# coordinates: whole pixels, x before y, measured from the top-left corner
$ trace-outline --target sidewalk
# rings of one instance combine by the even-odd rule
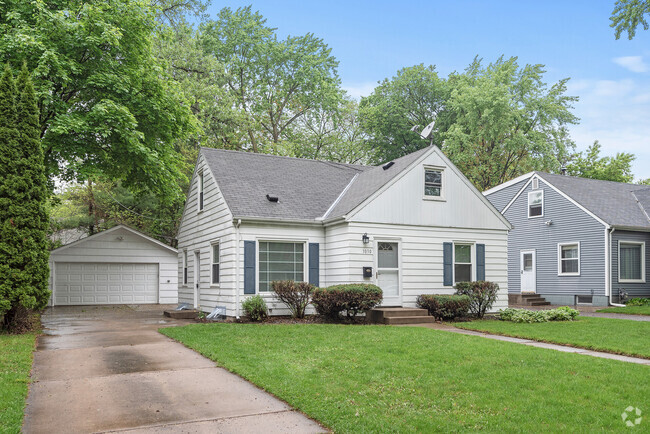
[[[400,325],[399,327],[406,327],[411,326],[428,328],[466,335],[477,336],[490,339],[521,344],[535,347],[585,355],[602,358],[650,366],[650,359],[646,359],[626,356],[561,345],[541,342],[532,340],[491,334],[463,329],[459,329],[449,325],[438,323],[425,323],[419,324]]]

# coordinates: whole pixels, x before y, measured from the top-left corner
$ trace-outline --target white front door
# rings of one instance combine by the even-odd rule
[[[536,256],[534,250],[522,250],[520,254],[520,262],[521,284],[521,292],[536,292]]]
[[[401,306],[400,280],[399,259],[399,246],[398,242],[377,241],[377,285],[382,289],[383,295],[383,299],[382,306]]]
[[[200,296],[200,254],[198,251],[194,253],[194,308],[198,308],[200,304],[199,298]]]

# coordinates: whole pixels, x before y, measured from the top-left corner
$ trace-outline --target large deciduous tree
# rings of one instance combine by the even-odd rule
[[[610,18],[611,23],[610,26],[615,29],[615,36],[618,40],[622,33],[627,32],[628,39],[632,40],[635,36],[637,27],[642,24],[644,30],[649,30],[649,25],[645,16],[650,13],[650,2],[641,0],[618,0],[615,4],[614,9]]]
[[[42,309],[46,304],[49,296],[48,283],[49,270],[48,265],[49,254],[47,237],[48,217],[46,210],[46,200],[48,195],[43,156],[40,140],[39,115],[35,94],[27,69],[24,64],[16,87],[11,69],[7,64],[0,82],[0,172],[2,176],[0,180],[0,315],[4,316],[4,327],[15,327],[19,321],[25,317],[29,309]]]
[[[586,152],[581,152],[573,155],[566,167],[568,174],[579,177],[629,183],[633,182],[634,177],[632,171],[631,165],[635,158],[634,154],[621,152],[617,153],[615,157],[600,157],[601,146],[596,140],[593,145],[588,148]]]
[[[429,145],[430,141],[421,138],[419,133],[443,111],[448,97],[448,90],[445,80],[439,77],[434,66],[417,65],[399,70],[396,76],[390,79],[385,79],[376,87],[371,95],[360,101],[360,121],[369,144],[376,153],[377,162],[386,161],[405,155]]]
[[[236,9],[224,8],[220,12],[217,20],[207,22],[201,26],[201,39],[205,52],[212,55],[224,66],[227,77],[227,87],[235,99],[237,109],[247,117],[243,130],[247,133],[246,141],[239,146],[258,152],[266,150],[274,151],[298,119],[310,111],[335,106],[340,102],[341,94],[337,69],[338,63],[331,53],[331,49],[320,39],[311,34],[300,36],[289,36],[283,40],[279,39],[274,28],[268,27],[264,18],[249,7]]]
[[[147,0],[62,0],[51,2],[9,0],[4,2],[0,22],[0,58],[17,67],[24,59],[32,70],[40,111],[39,125],[49,177],[82,180],[96,176],[104,176],[121,182],[135,191],[152,191],[165,200],[182,196],[179,184],[178,155],[173,146],[175,141],[184,136],[193,128],[190,110],[154,53],[152,39],[160,24],[156,19],[161,13],[159,7]]]
[[[577,123],[577,118],[569,111],[577,98],[565,95],[567,79],[561,80],[549,87],[543,81],[544,70],[542,65],[527,65],[522,68],[518,66],[516,58],[505,59],[501,58],[485,67],[478,58],[461,74],[452,74],[447,81],[452,93],[446,103],[446,109],[453,120],[443,134],[445,142],[443,149],[448,156],[479,189],[485,190],[531,170],[541,170],[556,171],[574,145],[569,139],[565,128],[567,124]]]

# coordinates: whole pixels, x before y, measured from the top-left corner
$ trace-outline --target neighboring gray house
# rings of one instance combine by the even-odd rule
[[[646,264],[649,260],[646,245],[650,240],[650,186],[603,181],[537,172],[530,172],[483,193],[514,226],[508,237],[508,274],[509,298],[511,302],[521,301],[521,293],[536,293],[553,304],[584,304],[605,305],[619,301],[619,289],[624,288],[631,297],[650,297],[650,282],[646,282]]]
[[[239,316],[243,299],[257,293],[265,297],[273,315],[288,313],[285,306],[273,297],[270,284],[274,280],[304,280],[320,286],[363,281],[379,285],[384,293],[384,306],[415,306],[416,296],[425,293],[453,294],[456,281],[486,279],[499,283],[501,290],[495,309],[507,307],[507,233],[511,225],[436,147],[429,147],[383,165],[373,167],[204,148],[200,150],[178,234],[179,301],[209,311],[218,306],[227,307],[227,316]]]

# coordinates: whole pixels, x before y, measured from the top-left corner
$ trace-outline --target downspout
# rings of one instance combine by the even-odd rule
[[[611,261],[612,239],[612,235],[615,231],[615,228],[611,228],[609,232],[608,239],[608,250],[606,253],[606,257],[608,258],[608,262],[607,267],[609,272],[607,285],[608,284],[609,302],[610,306],[623,307],[626,305],[622,304],[613,303],[612,298],[612,272]],[[620,262],[620,257],[619,260]]]
[[[236,306],[235,309],[235,315],[237,320],[241,319],[240,318],[240,250],[241,246],[240,237],[240,233],[239,229],[241,224],[241,219],[238,219],[235,225],[236,245],[235,254],[236,252],[236,265],[235,292],[236,290],[235,299]]]

